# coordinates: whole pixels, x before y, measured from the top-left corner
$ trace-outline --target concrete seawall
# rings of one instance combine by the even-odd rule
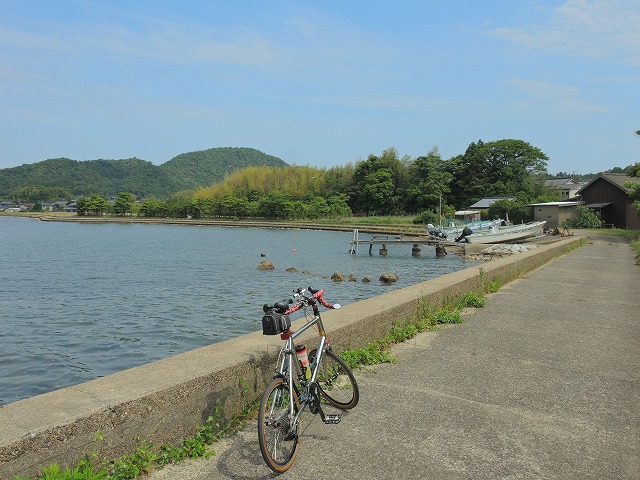
[[[88,382],[10,404],[0,409],[0,479],[10,479],[15,475],[35,475],[48,464],[73,465],[87,453],[96,453],[100,459],[116,458],[132,451],[142,440],[149,440],[157,444],[176,443],[189,436],[221,405],[228,416],[238,413],[242,407],[243,401],[260,394],[273,375],[274,358],[280,347],[279,337],[267,337],[258,332],[216,344]],[[568,237],[526,252],[486,263],[346,306],[339,310],[324,312],[323,317],[327,333],[336,351],[363,346],[387,333],[393,322],[413,317],[421,299],[435,306],[466,292],[478,289],[483,278],[488,281],[499,277],[505,283],[542,265],[582,241],[584,237]],[[344,300],[328,296],[328,300],[340,302]]]

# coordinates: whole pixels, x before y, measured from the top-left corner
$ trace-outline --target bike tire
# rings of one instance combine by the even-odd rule
[[[355,378],[351,370],[341,358],[332,349],[327,349],[322,356],[321,363],[316,380],[322,396],[328,403],[337,408],[345,410],[354,408],[358,404],[359,398],[359,389]],[[316,355],[316,348],[310,354],[311,358],[315,359]]]
[[[258,418],[258,438],[261,452],[265,462],[270,469],[277,473],[282,473],[289,469],[295,460],[300,442],[297,429],[291,425],[292,420],[289,409],[290,403],[290,393],[288,383],[282,378],[276,378],[265,391],[262,398]],[[293,392],[294,402],[294,413],[298,412],[300,407],[298,395],[295,388]]]

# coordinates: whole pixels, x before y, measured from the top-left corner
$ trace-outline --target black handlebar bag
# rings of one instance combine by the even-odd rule
[[[262,323],[263,335],[277,335],[289,330],[291,326],[291,321],[289,316],[278,312],[274,310],[271,310],[262,317]]]

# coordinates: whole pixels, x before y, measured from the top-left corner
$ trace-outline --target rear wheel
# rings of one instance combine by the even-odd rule
[[[350,409],[356,406],[359,400],[359,391],[357,383],[351,370],[339,356],[330,349],[327,349],[322,356],[320,366],[316,380],[320,390],[321,396],[330,404],[339,409]],[[311,358],[315,359],[316,355],[315,348],[311,353]]]
[[[292,424],[293,420],[290,407],[291,403],[291,397],[288,384],[284,379],[280,378],[273,381],[264,393],[261,403],[258,419],[258,433],[260,449],[267,466],[277,473],[282,473],[289,469],[295,460],[299,444],[298,428]],[[293,399],[294,415],[298,412],[300,407],[297,392],[293,390]]]

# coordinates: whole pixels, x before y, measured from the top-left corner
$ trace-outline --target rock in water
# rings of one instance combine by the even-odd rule
[[[261,264],[257,267],[259,271],[260,270],[273,270],[274,268],[274,266],[272,262],[267,260],[265,260],[260,263]]]
[[[383,283],[395,283],[398,279],[399,278],[395,275],[390,273],[385,273],[380,276],[379,280]]]

